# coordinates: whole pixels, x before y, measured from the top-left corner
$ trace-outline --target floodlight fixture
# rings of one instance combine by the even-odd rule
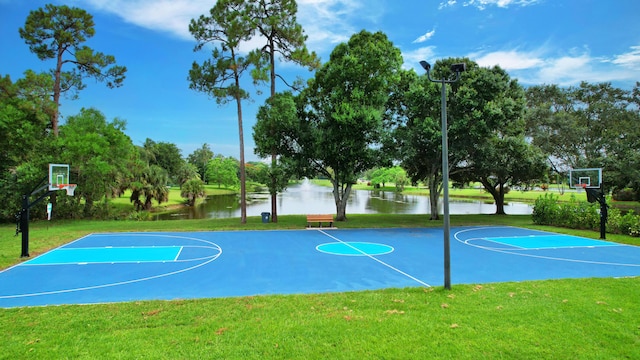
[[[454,64],[450,67],[452,71],[458,73],[466,71],[466,64],[464,63],[456,63],[458,64]]]

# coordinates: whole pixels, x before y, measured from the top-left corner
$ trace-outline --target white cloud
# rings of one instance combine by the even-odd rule
[[[308,48],[322,54],[332,50],[337,44],[348,41],[353,34],[361,30],[352,24],[359,20],[366,19],[374,23],[382,16],[384,12],[378,1],[366,0],[298,0],[298,12],[297,19],[304,29],[305,33],[308,37],[307,44]]]
[[[506,51],[499,51],[488,53],[477,53],[468,55],[469,58],[477,62],[480,66],[487,67],[492,67],[497,65],[506,70],[517,70],[533,68],[541,65],[545,62],[537,54],[533,53],[519,52],[516,50],[510,50]]]
[[[470,0],[463,2],[462,6],[472,6],[478,8],[479,10],[483,10],[490,6],[496,6],[502,8],[507,8],[513,5],[516,6],[525,6],[532,5],[541,1],[542,0]],[[445,2],[441,2],[439,6],[440,9],[453,6],[458,2],[454,0],[450,0]]]
[[[71,0],[88,4],[97,10],[113,14],[127,22],[150,30],[164,32],[185,40],[193,40],[188,28],[191,19],[197,18],[201,15],[208,15],[211,8],[215,5],[215,1],[209,0]],[[310,49],[321,53],[333,49],[338,43],[347,41],[353,33],[361,29],[356,29],[351,25],[354,19],[366,18],[370,21],[376,21],[383,13],[379,6],[359,0],[298,0],[298,21],[303,27],[308,38],[307,44]]]
[[[614,56],[614,58],[611,62],[614,64],[631,69],[640,70],[640,46],[632,46],[630,51],[626,53]]]
[[[420,65],[419,67],[419,62],[423,60],[433,63],[437,58],[435,50],[435,46],[429,46],[406,52],[403,50],[402,54],[404,62],[403,68],[408,69],[414,69],[422,71]]]
[[[435,29],[432,30],[419,37],[412,42],[413,43],[421,43],[426,41],[432,38],[435,34]]]
[[[615,56],[611,59],[593,57],[588,50],[581,50],[571,49],[568,54],[550,55],[550,49],[540,49],[533,51],[521,51],[516,49],[491,52],[480,52],[466,55],[482,67],[491,67],[497,65],[506,70],[523,84],[556,84],[562,86],[576,85],[583,81],[594,83],[605,82],[633,82],[637,77],[637,71],[640,67],[640,46],[633,46],[629,52]]]
[[[193,39],[188,30],[189,23],[191,19],[196,18],[203,14],[208,14],[210,9],[213,5],[211,0],[84,0],[96,9],[117,15],[127,22],[147,29],[169,33],[180,38],[189,40]]]

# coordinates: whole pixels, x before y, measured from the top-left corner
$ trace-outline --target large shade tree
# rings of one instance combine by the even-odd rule
[[[638,84],[630,91],[614,87],[609,83],[592,84],[584,82],[578,86],[563,88],[553,85],[534,86],[528,89],[526,94],[528,103],[527,122],[527,133],[535,144],[548,156],[549,161],[557,172],[564,175],[570,168],[603,168],[606,173],[605,187],[615,190],[629,187],[635,190],[636,194],[640,194],[639,168],[640,118],[638,95]]]
[[[131,140],[124,132],[126,123],[122,120],[118,119],[108,122],[103,114],[98,110],[92,109],[82,109],[79,114],[69,117],[65,124],[61,126],[57,144],[62,151],[56,155],[56,160],[70,164],[70,175],[73,182],[77,183],[78,187],[72,200],[77,204],[83,203],[83,215],[87,217],[92,215],[94,203],[103,199],[107,199],[117,193],[119,188],[123,186],[119,181],[131,178],[130,170],[134,162],[138,159],[136,150]]]
[[[250,20],[250,10],[245,0],[219,0],[210,11],[209,16],[202,15],[197,19],[192,19],[189,26],[189,30],[197,42],[194,51],[199,51],[208,45],[212,46],[211,58],[201,63],[194,62],[189,73],[190,88],[207,94],[216,99],[218,104],[225,104],[230,101],[234,101],[237,109],[237,116],[240,152],[240,179],[241,223],[246,223],[246,180],[242,107],[242,101],[249,98],[249,93],[242,88],[240,80],[244,72],[248,70],[255,60],[247,56],[242,56],[240,52],[240,45],[250,39],[253,29],[253,24]]]
[[[83,78],[92,78],[105,83],[109,88],[120,87],[125,77],[126,67],[115,65],[116,61],[114,56],[95,51],[83,43],[95,35],[93,16],[82,9],[68,6],[47,4],[44,8],[31,11],[26,20],[24,27],[19,29],[19,33],[34,54],[41,60],[55,60],[55,65],[51,71],[53,79],[52,97],[56,105],[51,114],[51,125],[54,135],[58,134],[60,96],[69,93],[73,97],[77,96],[77,91],[84,89]]]
[[[346,220],[346,205],[352,187],[360,173],[377,166],[387,165],[381,146],[384,130],[382,118],[389,95],[394,83],[399,80],[399,73],[402,62],[400,52],[382,32],[373,33],[362,31],[353,35],[347,43],[339,44],[331,53],[330,60],[321,67],[303,92],[297,97],[298,121],[294,124],[283,124],[269,135],[279,141],[272,142],[278,145],[277,152],[294,166],[298,175],[323,175],[332,182],[338,222]]]
[[[462,74],[460,81],[453,84],[448,113],[449,119],[449,140],[451,151],[450,163],[462,170],[451,174],[452,178],[461,182],[479,181],[494,198],[497,214],[504,214],[504,195],[508,187],[525,183],[544,177],[546,166],[542,154],[525,141],[525,125],[524,114],[526,101],[523,88],[500,67],[482,68],[467,59],[448,59],[436,64],[445,76],[452,63],[466,61],[468,71]]]

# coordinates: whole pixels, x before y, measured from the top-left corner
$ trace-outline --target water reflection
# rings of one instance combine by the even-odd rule
[[[430,214],[429,196],[398,194],[399,193],[374,190],[353,190],[347,202],[347,215],[352,214],[394,213],[399,214]],[[300,184],[291,186],[283,193],[278,195],[278,215],[320,213],[335,213],[336,211],[332,188],[314,185],[307,180]],[[157,215],[157,220],[178,219],[192,219],[240,217],[240,204],[238,195],[211,196],[204,203],[194,207],[181,209],[175,212]],[[495,204],[475,200],[450,199],[450,214],[494,214],[496,209]],[[270,196],[266,194],[250,194],[247,203],[247,216],[259,216],[263,212],[271,212]],[[505,205],[505,213],[510,214],[531,214],[533,207],[529,204],[513,202]]]

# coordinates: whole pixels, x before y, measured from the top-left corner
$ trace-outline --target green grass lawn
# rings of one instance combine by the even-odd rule
[[[417,359],[635,359],[640,358],[640,278],[617,279],[577,279],[512,283],[455,285],[450,292],[440,288],[412,288],[340,293],[168,301],[143,301],[113,304],[56,306],[0,309],[0,359],[124,359],[142,358],[165,359],[292,359]],[[180,220],[151,222],[129,221],[40,221],[31,223],[31,251],[34,255],[93,232],[130,231],[183,231],[241,229],[302,229],[306,222],[304,216],[279,216],[279,224],[262,224],[259,217],[251,217],[244,226],[236,219]],[[426,215],[351,215],[347,223],[339,223],[338,227],[391,227],[442,226],[442,221],[428,221]],[[597,232],[533,226],[530,216],[471,215],[450,217],[452,225],[508,225],[549,230],[597,238]],[[14,237],[15,226],[0,224],[0,269],[20,261],[20,237]],[[639,245],[637,237],[607,235],[610,240]]]

